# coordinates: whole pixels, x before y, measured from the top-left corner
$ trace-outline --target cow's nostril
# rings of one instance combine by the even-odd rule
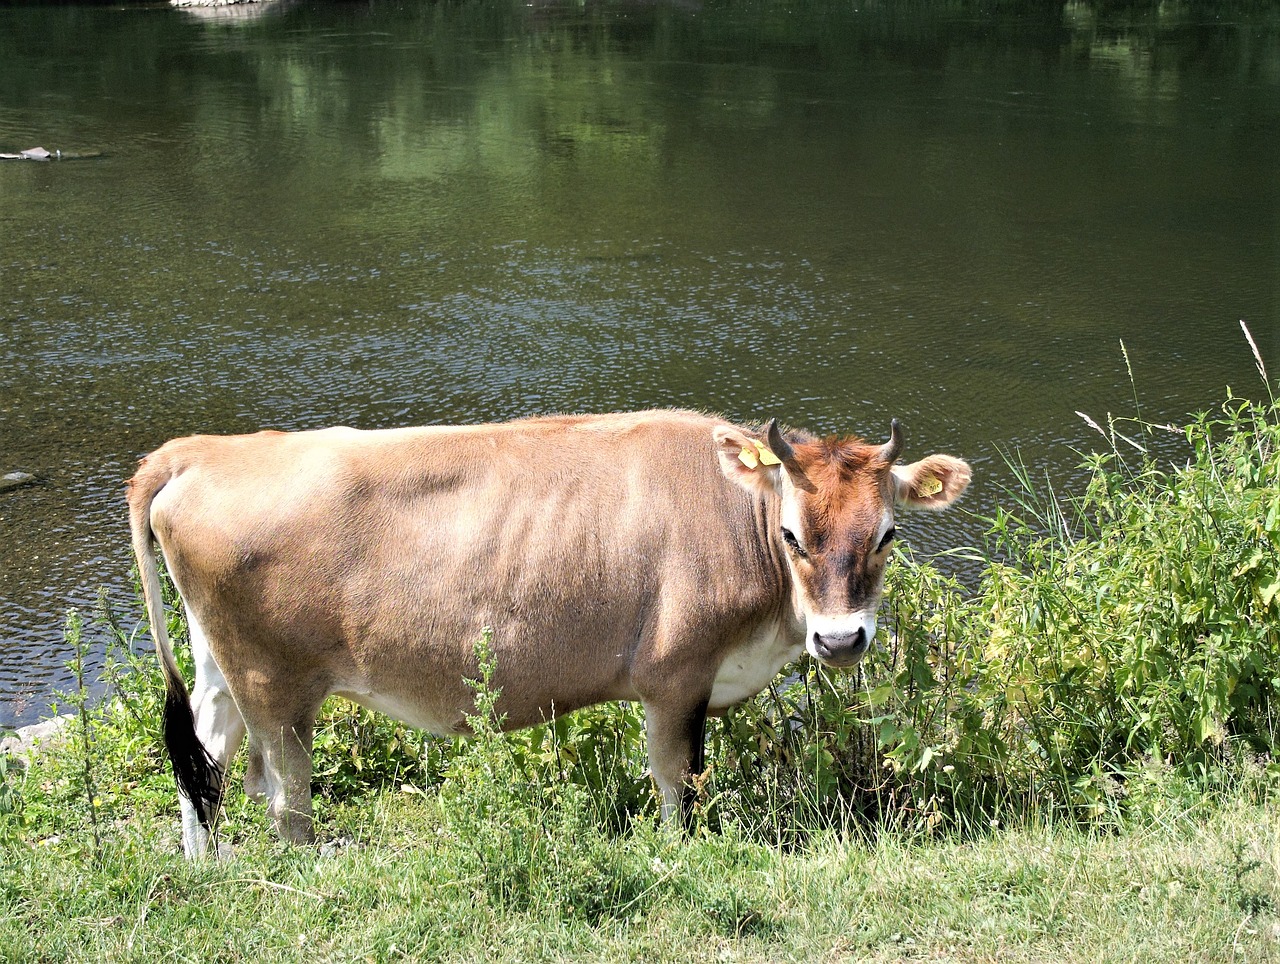
[[[813,642],[831,649],[845,649],[851,647],[859,647],[867,641],[867,631],[860,626],[855,632],[813,632]]]
[[[821,658],[835,660],[860,655],[866,645],[867,639],[865,629],[859,627],[855,632],[823,634],[815,631],[813,635],[814,650]]]

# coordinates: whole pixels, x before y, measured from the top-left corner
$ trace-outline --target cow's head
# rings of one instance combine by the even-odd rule
[[[867,652],[874,636],[886,565],[895,535],[895,508],[944,509],[966,489],[972,473],[967,463],[948,455],[932,455],[909,465],[894,465],[902,447],[902,433],[895,418],[888,443],[873,446],[855,438],[784,438],[774,421],[758,435],[725,425],[714,432],[723,474],[749,492],[780,501],[775,530],[768,534],[790,571],[796,617],[804,622],[806,650],[821,662],[838,667],[851,667]]]

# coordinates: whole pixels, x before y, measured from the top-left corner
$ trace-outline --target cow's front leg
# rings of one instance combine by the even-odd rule
[[[708,699],[704,696],[696,701],[645,701],[646,731],[650,770],[662,796],[661,813],[664,821],[668,821],[678,813],[685,831],[691,829],[693,806],[696,793],[693,778],[701,774],[704,766],[705,732]]]

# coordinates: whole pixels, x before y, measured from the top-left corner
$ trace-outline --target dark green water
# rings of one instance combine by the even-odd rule
[[[683,405],[881,437],[895,414],[908,426],[908,457],[939,449],[970,458],[979,473],[968,506],[986,512],[1001,500],[1002,449],[1067,484],[1080,450],[1099,442],[1074,412],[1132,414],[1133,394],[1120,344],[1127,347],[1145,417],[1164,420],[1218,404],[1226,387],[1262,392],[1238,320],[1246,319],[1275,372],[1280,370],[1280,19],[1271,7],[1216,5],[1099,11],[1082,4],[1009,12],[949,3],[330,3],[314,0],[254,19],[207,19],[164,7],[0,6],[0,150],[104,151],[97,160],[0,163],[0,471],[32,471],[43,484],[0,495],[0,724],[41,715],[52,687],[64,684],[61,614],[105,585],[124,599],[129,559],[121,490],[136,458],[174,434],[498,419],[538,412]],[[959,513],[903,527],[918,550],[979,541],[982,524]]]

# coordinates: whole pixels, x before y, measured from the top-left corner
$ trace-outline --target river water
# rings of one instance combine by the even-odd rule
[[[0,494],[0,726],[37,718],[67,679],[61,623],[68,606],[90,607],[100,585],[132,607],[123,485],[138,457],[173,435],[346,424],[364,427],[495,420],[539,412],[686,406],[880,438],[895,415],[908,427],[908,458],[937,450],[967,456],[978,471],[968,508],[981,514],[1003,501],[1009,452],[1058,485],[1070,486],[1083,451],[1101,442],[1075,413],[1142,415],[1161,421],[1218,405],[1226,389],[1262,394],[1240,319],[1280,372],[1280,15],[1256,5],[990,8],[975,3],[851,2],[309,2],[248,15],[209,16],[152,6],[0,6],[0,151],[103,152],[92,160],[0,161],[0,472],[33,472],[40,484]],[[981,540],[981,520],[960,511],[902,527],[918,553]],[[105,635],[89,630],[96,666]]]

